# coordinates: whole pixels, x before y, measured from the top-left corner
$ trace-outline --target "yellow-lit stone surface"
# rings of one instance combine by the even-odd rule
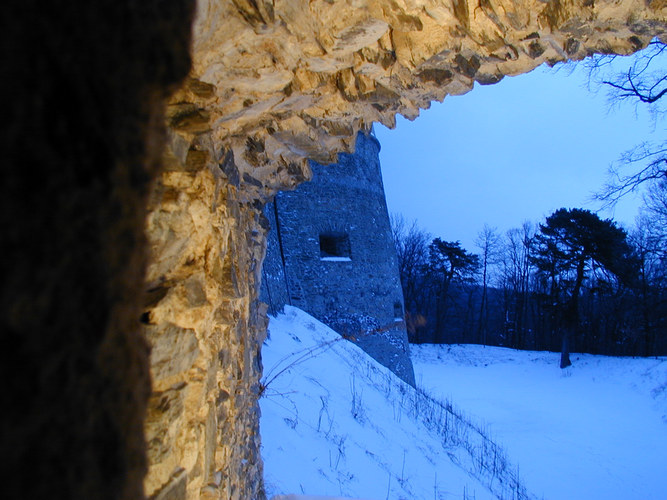
[[[153,191],[147,226],[151,251],[151,263],[148,268],[144,320],[145,331],[152,346],[151,358],[153,389],[146,426],[149,459],[152,465],[146,483],[147,494],[166,498],[186,492],[188,498],[261,498],[261,463],[258,456],[258,412],[256,404],[260,371],[258,355],[265,328],[263,311],[256,299],[257,279],[264,253],[264,231],[257,206],[239,201],[238,190],[211,158],[213,147],[205,119],[208,114],[200,108],[177,101],[168,110],[179,110],[171,114],[170,147],[165,156],[165,168]],[[208,96],[210,88],[192,80],[187,83],[185,94]]]
[[[238,166],[248,172],[270,161],[274,169],[307,156],[322,161],[336,159],[331,153],[348,147],[355,131],[377,121],[392,126],[396,112],[412,119],[433,100],[441,100],[448,94],[458,95],[471,89],[474,81],[493,84],[506,75],[522,74],[545,62],[552,64],[567,59],[579,59],[596,52],[627,54],[635,51],[664,30],[664,13],[661,5],[635,0],[614,1],[466,0],[381,1],[365,0],[332,1],[320,0],[244,1],[201,0],[194,28],[194,77],[215,86],[214,97],[207,107],[216,144],[233,146]],[[245,139],[257,135],[265,143],[266,157],[248,161],[242,154]]]
[[[169,133],[165,169],[154,188],[147,225],[151,262],[147,278],[144,324],[152,349],[153,391],[146,426],[150,463],[145,492],[158,498],[263,499],[258,429],[259,352],[265,329],[265,309],[256,301],[267,228],[261,214],[262,204],[279,189],[289,189],[308,178],[307,157],[322,163],[334,161],[336,152],[353,147],[356,131],[379,121],[392,127],[397,113],[413,118],[432,101],[468,92],[476,81],[488,85],[508,76],[527,72],[541,64],[583,58],[595,52],[629,54],[665,32],[667,17],[664,2],[620,1],[456,0],[368,1],[296,0],[200,0],[194,28],[193,67],[189,80],[172,98],[167,110]]]

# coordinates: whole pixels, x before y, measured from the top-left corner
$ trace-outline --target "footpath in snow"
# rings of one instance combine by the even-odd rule
[[[410,347],[418,383],[434,394],[451,399],[458,406],[486,422],[493,438],[504,446],[512,460],[520,465],[520,472],[530,490],[546,499],[565,500],[667,500],[667,358],[620,358],[579,354],[572,355],[573,366],[565,370],[558,369],[559,354],[469,345],[418,345]]]

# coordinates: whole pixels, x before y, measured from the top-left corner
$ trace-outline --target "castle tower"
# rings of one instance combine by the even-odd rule
[[[286,303],[301,308],[358,345],[404,380],[414,385],[414,371],[409,357],[407,335],[403,318],[403,297],[381,175],[379,157],[380,143],[372,136],[359,133],[354,154],[340,154],[338,163],[326,166],[311,162],[313,180],[289,192],[282,192],[266,207],[265,214],[271,225],[263,274],[261,297],[269,306],[269,311],[275,315]]]

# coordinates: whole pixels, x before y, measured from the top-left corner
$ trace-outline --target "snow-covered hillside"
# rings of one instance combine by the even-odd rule
[[[286,307],[285,313],[270,320],[268,340],[262,351],[265,376],[261,404],[262,455],[265,463],[265,479],[268,496],[283,494],[302,494],[362,498],[373,500],[396,499],[416,500],[447,499],[533,498],[524,491],[516,478],[516,466],[509,463],[503,452],[484,435],[484,429],[472,426],[449,405],[438,402],[404,383],[354,345],[297,308]]]
[[[530,490],[547,499],[667,500],[667,358],[635,359],[576,354],[572,356],[573,366],[565,370],[558,369],[559,354],[467,345],[412,345],[411,353],[418,382],[437,395],[449,398],[468,412],[483,418],[494,438],[503,445],[514,462],[520,465],[521,475]]]
[[[573,354],[573,366],[564,371],[558,368],[558,354],[476,346],[411,346],[419,386],[427,388],[416,392],[354,345],[298,309],[287,307],[284,314],[270,320],[270,337],[263,350],[266,387],[260,401],[262,412],[261,426],[267,493],[273,495],[289,494],[397,500],[516,498],[518,488],[522,498],[542,498],[548,500],[667,500],[667,358],[637,359]],[[462,412],[427,395],[450,399]],[[515,485],[516,471],[532,496]],[[489,436],[506,451],[502,450],[484,436]]]

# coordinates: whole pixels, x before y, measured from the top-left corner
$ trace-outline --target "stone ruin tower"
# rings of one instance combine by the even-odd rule
[[[380,144],[374,136],[358,133],[354,154],[339,154],[338,163],[326,166],[311,162],[313,178],[293,191],[281,192],[266,206],[265,213],[271,225],[263,270],[261,299],[269,305],[269,312],[274,315],[287,304],[299,307],[356,343],[370,355],[410,384],[414,385],[414,372],[410,358],[404,318],[403,297],[382,180],[379,159]]]

